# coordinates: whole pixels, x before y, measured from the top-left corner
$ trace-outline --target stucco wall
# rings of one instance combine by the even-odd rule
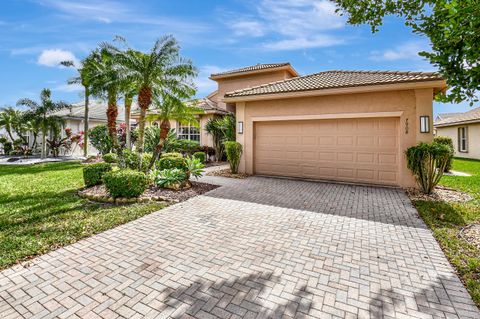
[[[239,170],[250,174],[254,173],[253,160],[253,137],[254,131],[253,126],[254,120],[261,120],[261,117],[284,117],[288,120],[288,116],[315,116],[325,114],[340,114],[353,117],[357,114],[362,113],[397,112],[400,124],[399,141],[401,158],[400,163],[399,182],[401,186],[414,186],[413,176],[407,168],[404,152],[408,147],[416,144],[420,141],[431,141],[434,133],[419,133],[419,117],[427,114],[432,122],[432,107],[433,89],[419,89],[411,90],[333,95],[310,97],[243,102],[236,102],[236,111],[237,121],[244,121],[244,134],[237,134],[237,140],[245,146]]]
[[[281,70],[279,71],[269,72],[252,74],[244,76],[238,76],[229,78],[221,79],[216,80],[218,84],[218,92],[217,96],[219,97],[217,101],[219,107],[227,110],[226,104],[221,100],[227,91],[228,92],[269,83],[290,78],[293,76],[286,70]]]
[[[437,131],[436,136],[444,136],[452,138],[455,151],[455,156],[460,157],[476,159],[480,159],[480,123],[474,123],[476,124],[459,125],[455,126],[443,127],[437,127],[436,130]],[[459,152],[458,141],[458,128],[466,126],[468,131],[468,136],[467,140],[468,146],[468,152]]]

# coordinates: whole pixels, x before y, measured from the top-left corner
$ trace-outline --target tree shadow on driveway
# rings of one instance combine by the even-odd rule
[[[202,182],[223,184],[221,187],[204,194],[211,197],[240,201],[278,207],[365,220],[398,226],[405,226],[426,229],[425,225],[418,217],[417,212],[403,190],[399,188],[370,186],[300,180],[270,177],[255,176],[239,180],[207,176],[201,180]]]
[[[303,286],[290,292],[278,288],[283,286],[280,277],[270,272],[254,273],[240,277],[215,282],[204,279],[198,279],[188,286],[182,286],[176,290],[168,288],[164,293],[167,297],[162,301],[166,308],[170,307],[177,310],[170,317],[179,318],[186,315],[197,317],[211,315],[221,318],[225,318],[235,315],[245,318],[307,318],[312,305],[312,294]]]
[[[390,317],[394,318],[407,316],[415,318],[433,317],[436,318],[480,318],[480,311],[473,302],[465,288],[458,278],[450,277],[441,275],[435,280],[431,280],[428,284],[418,283],[411,287],[407,293],[404,289],[382,289],[376,294],[372,296],[370,303],[370,312],[371,318],[381,318]]]

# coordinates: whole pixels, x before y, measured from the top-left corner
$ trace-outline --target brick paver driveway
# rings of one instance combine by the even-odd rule
[[[480,318],[480,314],[435,241],[401,190],[254,177],[244,180],[231,180],[210,177],[225,186],[208,193],[35,259],[30,267],[17,266],[0,273],[0,311],[2,318],[19,317],[93,317],[250,318],[292,317],[299,318],[407,318]]]

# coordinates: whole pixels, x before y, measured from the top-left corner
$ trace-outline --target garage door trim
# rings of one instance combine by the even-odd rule
[[[361,113],[369,116],[361,116],[361,118],[382,118],[386,119],[389,118],[398,120],[396,129],[397,145],[397,156],[396,173],[397,175],[396,180],[393,184],[389,182],[385,185],[398,186],[400,182],[400,176],[401,148],[400,141],[397,139],[400,138],[401,131],[400,124],[400,117],[397,113],[395,116],[371,116],[379,113]],[[253,128],[252,154],[251,152],[252,160],[252,170],[255,175],[256,173],[256,162],[254,153],[256,148],[256,140],[257,130]],[[292,121],[303,122],[303,120],[299,120],[297,116],[282,116],[280,120],[273,121],[274,122],[288,122]],[[271,120],[267,120],[266,121],[267,117],[262,117],[260,121],[256,117],[256,120],[251,119],[253,125],[255,121],[256,122],[272,122]],[[358,113],[353,117],[334,117],[333,120],[338,120],[347,119],[358,118]],[[326,118],[322,117],[320,119],[316,118],[312,119],[314,120],[333,119],[329,117]],[[316,178],[314,179],[330,180],[332,180],[328,178]],[[305,122],[312,120],[308,115]],[[308,177],[299,176],[299,178],[303,178],[308,179]],[[351,182],[353,181],[345,180],[347,182]],[[364,183],[363,181],[359,181],[359,183]],[[371,184],[379,184],[374,182]],[[326,115],[330,117],[330,114]],[[345,115],[345,113],[341,115]]]
[[[306,115],[299,115],[277,116],[270,116],[252,117],[251,120],[252,122],[273,121],[284,121],[307,120],[335,119],[361,118],[381,118],[396,117],[400,118],[404,113],[402,110],[397,112],[383,112],[361,113],[334,113],[328,114]]]

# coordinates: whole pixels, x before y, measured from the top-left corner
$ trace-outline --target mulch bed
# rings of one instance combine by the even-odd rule
[[[95,201],[110,203],[123,204],[139,202],[160,201],[164,201],[170,203],[176,203],[184,201],[188,199],[205,193],[220,186],[204,183],[196,182],[192,182],[192,187],[185,190],[173,190],[160,188],[152,186],[148,189],[138,198],[134,198],[130,199],[122,198],[113,199],[104,185],[98,185],[79,191],[78,194],[80,197]]]
[[[428,195],[424,194],[419,190],[415,188],[407,188],[406,191],[411,200],[433,201],[456,202],[465,202],[469,201],[473,199],[470,195],[457,190],[446,187],[441,186],[437,186],[432,193],[433,194]]]
[[[466,240],[466,241],[480,249],[480,224],[471,224],[463,228],[460,232],[460,236]]]
[[[217,176],[230,178],[243,179],[249,176],[250,175],[242,173],[236,174],[232,174],[229,168],[226,169],[216,170],[210,172],[205,175],[210,176]]]

